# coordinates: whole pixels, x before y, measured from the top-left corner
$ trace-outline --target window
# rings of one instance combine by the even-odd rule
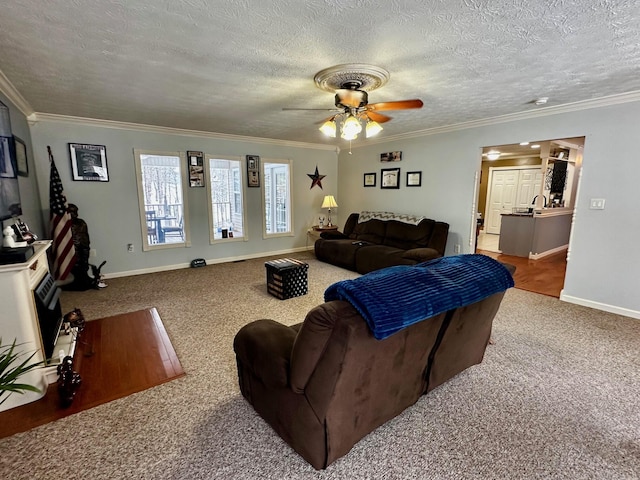
[[[273,161],[264,161],[263,162],[263,171],[264,185],[263,189],[264,211],[264,236],[289,235],[293,234],[292,220],[291,181],[291,166],[290,162],[285,160]]]
[[[208,191],[210,220],[210,239],[211,243],[238,239],[247,240],[245,228],[244,195],[244,190],[241,159],[232,158],[216,158],[208,157],[208,176],[209,180],[207,184]]]
[[[184,154],[175,152],[149,152],[135,149],[134,153],[138,186],[138,191],[143,244],[143,251],[189,245],[186,202],[184,198],[184,193],[186,185],[186,159]]]

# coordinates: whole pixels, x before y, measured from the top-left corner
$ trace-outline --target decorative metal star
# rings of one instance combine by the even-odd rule
[[[326,177],[326,175],[320,175],[318,169],[317,165],[314,174],[306,174],[312,179],[312,183],[310,189],[317,185],[318,186],[322,189],[322,182],[321,184],[322,179]]]

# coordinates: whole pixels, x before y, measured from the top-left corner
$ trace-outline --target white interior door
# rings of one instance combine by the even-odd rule
[[[501,170],[495,170],[491,169],[491,176],[490,191],[487,210],[488,214],[485,224],[485,232],[491,234],[499,234],[501,225],[501,215],[504,213],[512,213],[516,203],[519,174],[519,170],[515,169]]]
[[[542,170],[538,168],[536,169],[532,169],[520,170],[517,191],[516,207],[525,208],[529,208],[533,207],[532,202],[534,197],[541,193],[542,174]]]

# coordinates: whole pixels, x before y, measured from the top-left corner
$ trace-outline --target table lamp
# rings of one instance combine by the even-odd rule
[[[323,200],[323,202],[321,208],[327,208],[328,210],[328,216],[327,227],[331,227],[332,226],[331,217],[331,209],[337,207],[339,207],[338,206],[333,195],[326,195]]]

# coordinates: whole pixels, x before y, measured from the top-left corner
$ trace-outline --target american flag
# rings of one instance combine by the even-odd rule
[[[65,280],[69,274],[76,261],[75,249],[71,230],[72,222],[71,216],[67,211],[67,203],[58,171],[55,165],[54,159],[49,146],[47,148],[51,165],[50,178],[50,226],[52,239],[53,243],[52,250],[54,258],[53,273],[56,280]]]

